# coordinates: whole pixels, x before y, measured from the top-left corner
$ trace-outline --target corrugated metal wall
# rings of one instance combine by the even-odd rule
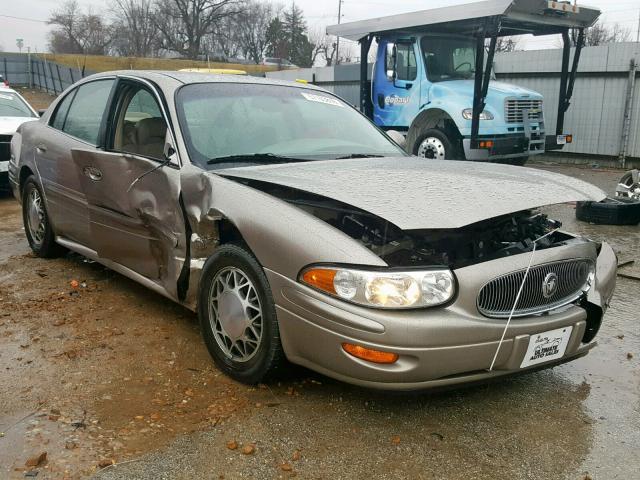
[[[566,147],[564,152],[616,157],[620,154],[625,106],[631,59],[640,64],[640,43],[623,43],[587,48],[583,51],[572,103],[565,120],[565,131],[574,133],[574,144]],[[539,50],[497,54],[495,65],[496,76],[499,80],[529,88],[543,94],[545,98],[545,115],[548,132],[555,132],[560,82],[562,50]],[[337,94],[353,105],[359,105],[359,65],[349,65],[335,68],[329,67],[267,73],[269,77],[293,80],[300,78],[317,84]],[[629,144],[627,151],[630,157],[640,158],[640,67],[637,71]]]

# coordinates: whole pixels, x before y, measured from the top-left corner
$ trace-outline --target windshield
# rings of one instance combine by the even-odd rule
[[[450,37],[427,36],[423,38],[421,44],[425,62],[428,79],[432,82],[438,82],[450,80],[470,79],[474,77],[475,71],[476,45],[475,40],[462,38]]]
[[[223,164],[225,159],[263,155],[262,162],[278,161],[278,157],[305,160],[317,160],[336,159],[349,156],[404,156],[403,151],[393,143],[372,124],[348,105],[330,94],[302,88],[272,85],[232,83],[209,83],[188,85],[180,89],[177,95],[177,110],[185,141],[193,162],[205,168]]]
[[[12,92],[0,92],[0,117],[28,117],[33,118],[35,115],[21,98],[16,94]]]

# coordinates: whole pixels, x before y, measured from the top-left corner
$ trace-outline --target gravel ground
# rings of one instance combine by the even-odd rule
[[[0,200],[0,392],[0,478],[21,478],[37,470],[38,478],[157,479],[218,478],[371,478],[515,479],[631,479],[640,471],[640,330],[638,326],[639,283],[622,278],[599,338],[600,346],[584,359],[549,370],[481,386],[438,393],[394,394],[375,392],[346,385],[298,368],[282,383],[252,388],[236,384],[219,373],[208,358],[192,314],[114,273],[74,255],[48,262],[29,255],[16,202],[4,195]],[[570,230],[610,241],[622,259],[640,259],[640,228],[599,227],[575,222],[572,206],[560,206],[549,209]],[[540,167],[586,179],[612,192],[622,172],[548,166]],[[24,465],[46,451],[48,458],[35,467]],[[69,286],[74,278],[82,283],[78,290]],[[638,265],[626,270],[638,274]]]

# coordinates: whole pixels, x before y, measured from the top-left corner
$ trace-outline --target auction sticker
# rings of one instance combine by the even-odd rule
[[[301,92],[301,95],[305,98],[310,101],[321,103],[334,106],[343,107],[343,104],[336,99],[320,95],[313,94],[304,92]]]
[[[531,336],[529,346],[523,362],[520,368],[525,368],[545,363],[563,358],[565,354],[574,327],[566,327],[560,329]]]

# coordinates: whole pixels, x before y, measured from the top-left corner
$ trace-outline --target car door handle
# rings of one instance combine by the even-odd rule
[[[84,175],[90,179],[95,182],[98,182],[102,180],[103,176],[102,172],[98,169],[94,167],[88,166],[84,167],[83,171]]]
[[[45,153],[47,150],[47,146],[43,144],[41,144],[36,147],[36,149],[41,153]]]

